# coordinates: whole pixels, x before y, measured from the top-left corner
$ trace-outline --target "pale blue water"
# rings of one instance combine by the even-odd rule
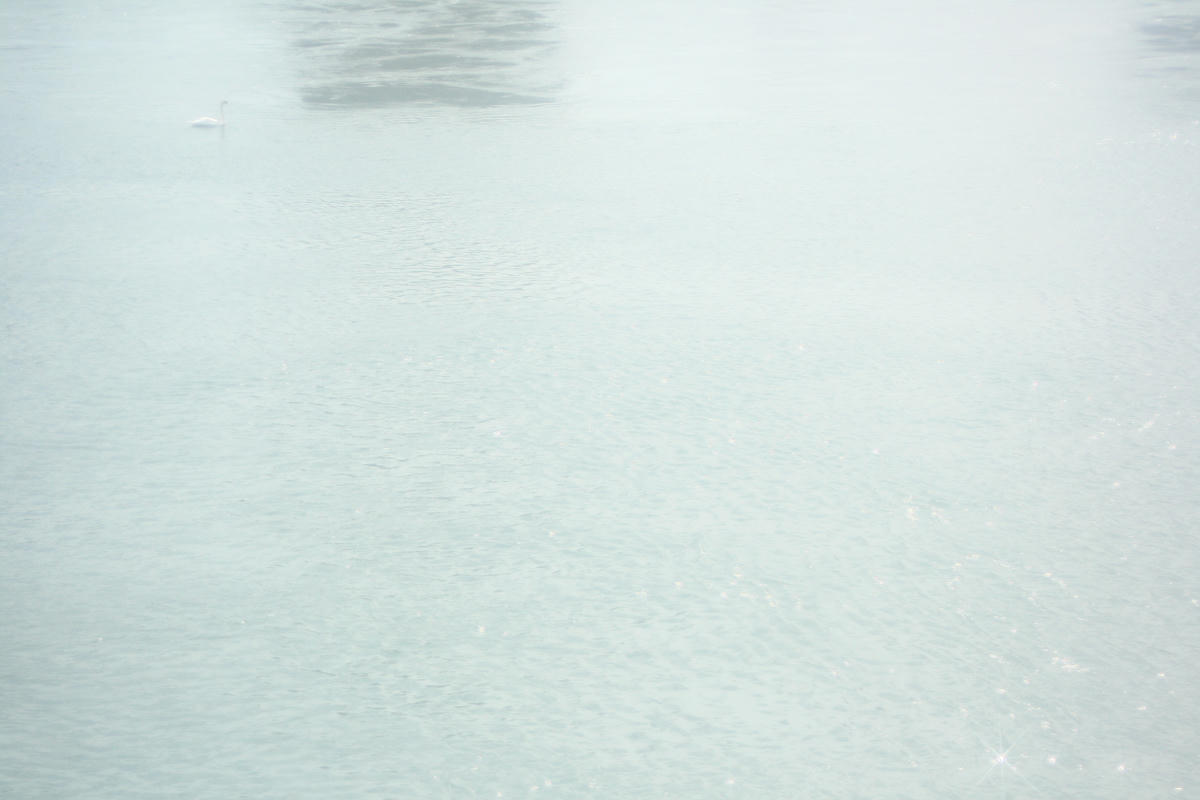
[[[1198,758],[1200,383],[1200,70],[1196,3],[955,4],[583,3],[412,2],[408,3],[7,4],[2,10],[0,415],[0,793],[7,797],[1151,798],[1195,796]],[[229,99],[224,130],[188,127]]]

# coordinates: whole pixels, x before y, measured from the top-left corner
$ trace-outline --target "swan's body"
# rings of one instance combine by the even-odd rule
[[[219,127],[224,126],[224,108],[228,103],[228,101],[224,101],[220,104],[219,119],[208,117],[201,117],[190,122],[191,127]]]

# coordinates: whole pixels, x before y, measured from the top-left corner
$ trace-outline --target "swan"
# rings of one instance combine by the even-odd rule
[[[215,119],[211,117],[201,117],[190,122],[191,127],[221,127],[225,125],[224,116],[224,108],[228,103],[228,101],[223,101],[220,105],[219,119]]]

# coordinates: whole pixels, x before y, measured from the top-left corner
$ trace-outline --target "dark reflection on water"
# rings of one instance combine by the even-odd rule
[[[1159,17],[1143,26],[1143,31],[1152,47],[1169,52],[1191,52],[1200,50],[1200,14],[1178,14]]]
[[[1195,59],[1200,50],[1200,12],[1194,11],[1180,13],[1179,3],[1163,6],[1164,13],[1156,15],[1141,24],[1142,39],[1147,51],[1144,55],[1143,72],[1151,78],[1170,81],[1176,88],[1174,94],[1180,99],[1200,104],[1200,63]]]
[[[555,27],[549,19],[545,2],[521,2],[500,4],[471,0],[424,0],[381,7],[349,3],[312,4],[296,9],[304,27],[292,44],[303,53],[305,68],[302,97],[307,104],[332,107],[381,106],[414,103],[467,107],[479,107],[552,102],[554,87],[545,85],[544,59],[556,44]]]

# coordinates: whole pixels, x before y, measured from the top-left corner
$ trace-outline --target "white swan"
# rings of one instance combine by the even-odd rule
[[[202,117],[189,122],[192,127],[219,127],[224,126],[224,108],[228,103],[228,101],[223,101],[220,105],[219,119],[215,119],[211,117]]]

